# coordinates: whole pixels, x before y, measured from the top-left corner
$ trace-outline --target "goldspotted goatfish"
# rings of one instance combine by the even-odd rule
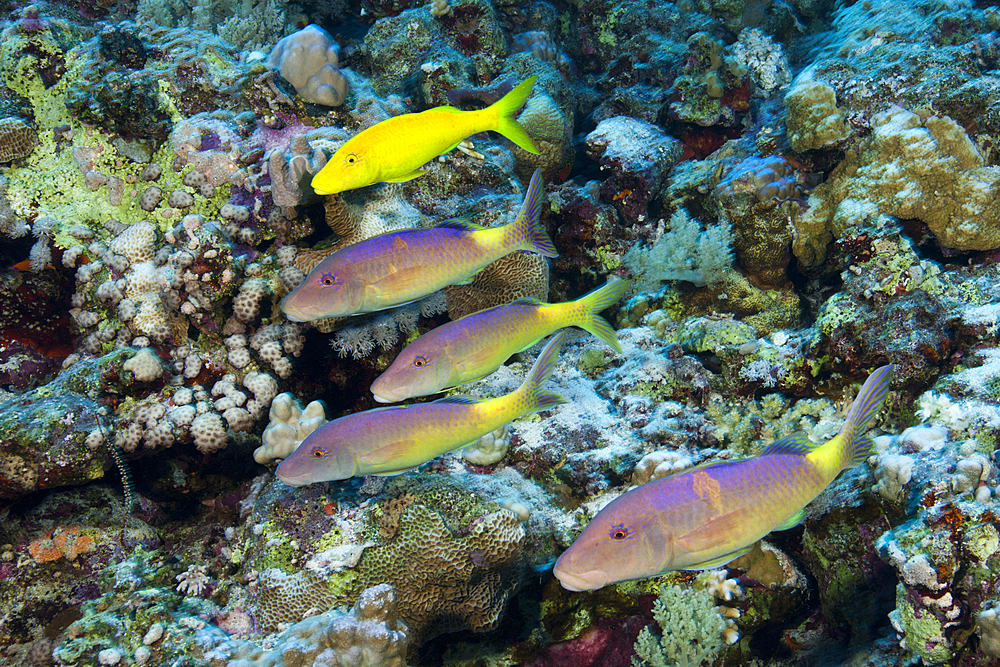
[[[599,338],[618,352],[622,351],[614,329],[599,313],[619,300],[629,285],[627,280],[614,280],[575,301],[555,304],[543,303],[536,299],[521,299],[509,304],[480,311],[437,327],[421,336],[403,349],[389,368],[373,382],[371,389],[376,401],[386,403],[402,401],[407,398],[426,395],[483,378],[493,372],[513,354],[526,349],[554,331],[569,326],[581,327]]]
[[[500,397],[485,400],[467,396],[454,396],[427,403],[380,408],[347,415],[322,425],[304,440],[295,451],[278,466],[276,476],[288,485],[297,486],[364,475],[393,475],[408,471],[446,452],[471,444],[483,435],[527,414],[551,408],[566,402],[561,396],[541,389],[553,368],[565,334],[561,331],[545,346],[519,389]]]
[[[527,99],[537,76],[532,76],[517,86],[494,104],[481,110],[465,111],[449,106],[436,107],[419,113],[405,114],[387,119],[359,133],[341,146],[312,180],[312,187],[317,194],[333,194],[382,182],[401,182],[413,179],[425,173],[419,168],[436,157],[452,150],[467,137],[485,131],[496,131],[530,153],[538,153],[536,146],[523,127],[516,121],[515,116]]]
[[[487,228],[462,220],[450,220],[432,228],[399,230],[370,238],[336,251],[316,266],[300,285],[282,300],[281,308],[292,321],[307,321],[377,311],[418,300],[448,285],[469,283],[476,273],[497,259],[515,251],[527,250],[551,257],[559,256],[539,219],[541,193],[544,187],[540,171],[536,170],[531,178],[524,202],[516,219],[506,226]]]
[[[772,531],[789,529],[803,520],[805,506],[815,498],[846,468],[861,464],[870,454],[873,442],[863,435],[883,404],[892,368],[884,365],[873,372],[859,392],[838,435],[819,447],[802,434],[791,435],[771,444],[761,455],[750,459],[712,463],[643,484],[623,494],[601,509],[576,541],[558,558],[553,571],[565,589],[576,591],[599,589],[606,584],[655,576],[669,571],[716,568],[748,552],[754,543]]]

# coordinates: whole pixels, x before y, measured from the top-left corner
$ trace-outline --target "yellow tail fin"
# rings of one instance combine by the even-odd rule
[[[630,284],[629,280],[614,279],[585,295],[573,303],[583,305],[586,310],[582,320],[572,322],[600,339],[621,354],[622,350],[615,331],[608,321],[599,315],[600,312],[618,302],[624,294]]]
[[[497,115],[496,126],[492,128],[523,149],[534,154],[540,153],[533,141],[524,128],[517,121],[515,117],[526,101],[537,78],[537,75],[528,78],[488,108]]]

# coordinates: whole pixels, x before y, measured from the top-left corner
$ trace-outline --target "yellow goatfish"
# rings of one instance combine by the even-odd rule
[[[493,372],[513,354],[526,349],[554,331],[569,326],[581,327],[599,338],[618,352],[622,351],[614,329],[599,313],[619,300],[628,287],[629,281],[616,279],[574,301],[555,304],[544,303],[532,298],[520,299],[512,303],[480,311],[432,329],[405,347],[386,371],[370,386],[376,401],[386,403],[401,401],[411,397],[427,395],[483,378]]]
[[[566,402],[561,396],[542,389],[542,385],[551,373],[565,334],[560,332],[546,345],[519,388],[503,396],[485,400],[467,396],[455,396],[416,405],[379,408],[345,416],[322,425],[304,440],[295,451],[277,467],[276,476],[287,484],[297,486],[364,475],[393,475],[408,471],[446,452],[471,444],[479,438],[524,415],[551,408]]]
[[[419,168],[438,156],[449,152],[469,136],[485,131],[496,131],[530,153],[539,152],[529,135],[514,117],[527,99],[537,76],[531,76],[491,106],[480,110],[465,111],[449,106],[436,107],[419,113],[405,114],[387,119],[359,133],[340,147],[312,180],[312,187],[317,194],[333,194],[382,182],[401,182],[413,179],[425,173]]]
[[[864,434],[884,402],[892,367],[886,365],[875,370],[860,390],[839,433],[827,443],[817,446],[803,434],[791,435],[769,445],[760,456],[743,460],[713,463],[651,481],[626,492],[601,509],[576,541],[563,553],[554,566],[554,574],[566,590],[577,591],[598,589],[607,584],[656,576],[669,571],[716,568],[748,552],[755,542],[774,530],[786,530],[802,521],[805,506],[820,494],[844,469],[861,464],[871,453],[872,443]]]
[[[418,300],[448,285],[469,283],[476,273],[497,259],[517,250],[529,250],[552,258],[558,255],[539,218],[541,195],[544,189],[540,170],[536,170],[531,178],[524,202],[516,219],[506,226],[487,228],[461,220],[451,220],[431,228],[404,229],[369,238],[336,251],[316,266],[300,285],[283,299],[280,306],[288,318],[294,321],[311,321],[328,317],[338,317],[381,310]]]

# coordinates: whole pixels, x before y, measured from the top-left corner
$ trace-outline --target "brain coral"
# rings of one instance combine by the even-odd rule
[[[400,517],[400,530],[393,540],[383,545],[366,549],[358,565],[358,579],[364,586],[376,582],[390,582],[399,595],[399,615],[410,627],[416,645],[442,633],[464,630],[484,633],[495,628],[506,608],[507,602],[520,586],[524,567],[524,530],[516,515],[504,509],[487,515],[471,525],[466,536],[459,539],[453,535],[440,514],[424,505],[414,504],[407,508]]]
[[[288,575],[274,567],[261,573],[258,579],[258,590],[256,614],[259,625],[266,631],[272,631],[281,623],[295,622],[305,617],[310,610],[328,611],[335,603],[337,599],[329,589],[322,574],[307,570],[301,570],[292,575]]]
[[[952,118],[933,116],[923,120],[917,114],[895,107],[872,117],[872,133],[856,155],[850,155],[834,171],[829,181],[818,187],[809,198],[810,209],[796,220],[796,236],[792,250],[806,266],[815,266],[824,260],[826,243],[849,226],[881,214],[918,219],[926,223],[943,247],[959,250],[988,250],[1000,247],[1000,207],[994,194],[1000,182],[1000,167],[985,164],[985,160],[963,129]]]
[[[25,157],[30,154],[38,143],[38,138],[36,132],[29,124],[17,117],[0,118],[0,163],[5,163],[17,159]]]

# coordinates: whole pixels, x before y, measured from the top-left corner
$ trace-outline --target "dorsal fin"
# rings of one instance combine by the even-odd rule
[[[468,395],[454,395],[432,401],[435,403],[446,403],[470,405],[482,402],[483,399]]]
[[[439,228],[445,228],[466,231],[474,231],[484,229],[484,227],[470,221],[460,218],[453,218],[434,225]]]
[[[787,454],[804,456],[817,449],[820,445],[809,440],[808,436],[804,433],[799,432],[789,435],[774,442],[767,446],[760,456],[775,454]]]

